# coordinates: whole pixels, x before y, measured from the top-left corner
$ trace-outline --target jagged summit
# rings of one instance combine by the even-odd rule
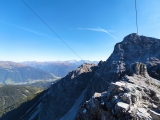
[[[124,75],[130,67],[131,62],[132,63],[139,62],[143,63],[147,65],[147,67],[160,63],[160,54],[159,50],[160,46],[160,41],[159,39],[142,36],[136,35],[138,34],[133,33],[125,37],[123,41],[115,45],[114,50],[110,57],[106,60],[104,67],[102,67],[100,73],[101,71],[102,76],[103,76],[108,80],[118,80],[119,78],[120,77]],[[110,75],[108,75],[112,73],[113,73],[115,77],[110,77]],[[117,74],[117,75],[115,74],[116,72]],[[111,76],[113,76],[112,74]]]
[[[155,42],[156,40],[156,42],[159,41],[160,41],[160,39],[158,39],[154,38],[141,35],[139,35],[136,33],[132,33],[130,34],[125,37],[124,38],[122,42],[145,42],[145,43],[150,41],[151,43],[151,41]]]
[[[138,39],[140,36],[136,33],[132,33],[128,35],[124,38],[123,42],[124,40],[124,42],[131,41]]]

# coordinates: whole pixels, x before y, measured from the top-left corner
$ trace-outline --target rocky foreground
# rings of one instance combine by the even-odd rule
[[[95,93],[93,97],[82,105],[79,110],[76,117],[76,120],[118,120],[116,119],[125,120],[133,120],[131,119],[138,120],[159,120],[160,118],[160,81],[157,81],[157,80],[150,77],[149,76],[147,72],[146,65],[145,65],[141,63],[135,63],[135,64],[131,66],[132,76],[126,76],[122,78],[122,80],[111,84],[108,90],[108,91],[100,93]]]

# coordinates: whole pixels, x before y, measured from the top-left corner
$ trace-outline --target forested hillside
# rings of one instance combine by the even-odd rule
[[[37,96],[37,94],[41,93],[43,90],[43,89],[36,87],[25,86],[11,85],[1,85],[0,88],[0,117],[10,111],[14,110],[14,109],[19,107],[21,104],[33,99],[33,98]]]

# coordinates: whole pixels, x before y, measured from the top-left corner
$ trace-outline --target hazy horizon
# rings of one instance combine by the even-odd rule
[[[6,60],[6,61],[5,60],[0,60],[0,62],[20,62],[21,63],[21,62],[69,62],[70,61],[71,62],[72,61],[80,62],[80,61],[91,61],[91,62],[100,62],[95,60],[53,60],[53,61],[32,61],[31,59],[30,61],[11,61],[11,60]],[[100,61],[101,61],[101,60]]]

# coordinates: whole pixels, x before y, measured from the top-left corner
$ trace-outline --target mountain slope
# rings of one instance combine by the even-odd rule
[[[90,81],[90,79],[93,75],[95,70],[99,69],[97,68],[99,67],[93,64],[89,64],[85,63],[75,70],[69,73],[68,74],[67,76],[63,78],[58,82],[52,86],[48,92],[48,94],[47,98],[44,99],[44,103],[41,104],[40,114],[39,119],[44,120],[46,120],[59,119],[71,109],[73,105],[79,97],[84,90],[85,90],[87,86]],[[80,106],[77,106],[77,110],[78,108]],[[80,104],[82,102],[81,100]]]
[[[0,61],[0,83],[6,84],[10,84],[25,83],[31,83],[36,81],[45,80],[51,80],[56,79],[56,77],[48,73],[41,70],[37,69],[21,64],[13,62],[5,61]]]
[[[36,95],[43,91],[43,89],[37,87],[33,87],[21,85],[4,85],[0,87],[0,119],[2,115],[4,115],[10,111],[11,111],[16,108],[20,106],[23,103],[33,99]]]

